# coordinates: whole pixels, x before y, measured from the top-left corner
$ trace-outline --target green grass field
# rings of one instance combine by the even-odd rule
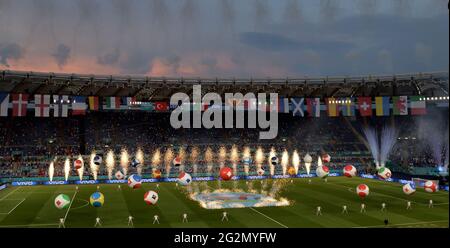
[[[18,187],[10,187],[0,192],[0,227],[23,227],[56,228],[60,218],[66,218],[65,227],[93,227],[97,216],[101,218],[103,227],[127,227],[129,214],[134,217],[134,227],[274,227],[278,228],[291,227],[384,227],[384,219],[389,218],[389,227],[449,227],[449,197],[448,192],[425,193],[421,188],[412,196],[404,195],[400,184],[385,182],[369,179],[356,178],[330,177],[327,183],[315,177],[310,185],[307,179],[294,179],[294,183],[288,183],[281,193],[282,197],[288,198],[293,203],[289,207],[275,207],[228,209],[229,222],[221,222],[222,210],[209,210],[201,208],[197,202],[191,200],[173,183],[161,183],[158,191],[155,184],[143,184],[142,188],[133,190],[122,184],[122,190],[118,190],[117,185],[100,185],[100,190],[105,196],[105,205],[99,209],[88,205],[89,195],[96,191],[96,185],[79,185],[79,191],[75,192],[75,185]],[[366,183],[370,188],[370,194],[364,201],[367,206],[367,213],[359,213],[361,201],[354,191],[359,183]],[[74,199],[70,208],[59,210],[54,207],[54,198],[62,192]],[[144,203],[143,196],[146,190],[156,190],[160,196],[156,206],[149,206]],[[323,216],[315,216],[316,206],[322,206]],[[152,224],[154,214],[160,215],[160,224]],[[182,223],[182,213],[188,213],[189,223]],[[341,214],[343,204],[349,207],[349,214]],[[380,212],[382,202],[387,203],[387,212]],[[407,200],[412,201],[413,210],[406,210]],[[219,182],[208,182],[210,187],[217,188]],[[428,209],[428,203],[431,198],[434,202],[434,208]],[[239,188],[246,189],[245,181],[239,181]],[[233,182],[222,183],[222,187],[231,187]],[[256,189],[260,182],[252,181]]]

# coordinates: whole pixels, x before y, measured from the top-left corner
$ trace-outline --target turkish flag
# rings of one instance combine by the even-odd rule
[[[156,112],[157,111],[168,111],[169,107],[169,104],[166,102],[155,102],[154,104]]]
[[[358,97],[358,105],[359,111],[361,116],[372,116],[372,101],[371,97]]]

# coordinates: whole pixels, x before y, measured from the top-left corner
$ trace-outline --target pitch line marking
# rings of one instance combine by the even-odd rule
[[[65,215],[63,221],[64,219],[64,224],[65,222],[67,217],[73,202],[75,198],[77,193],[79,192],[77,191],[76,190],[74,195],[75,196],[73,196],[68,208],[68,209]]]
[[[27,199],[25,198],[23,199],[21,200],[23,201],[21,201],[11,210],[6,214],[9,215],[11,213],[20,205]]]
[[[87,202],[85,203],[87,204],[78,207],[72,208],[72,210],[79,209],[85,207],[89,205],[89,202],[87,200],[81,199],[77,199],[80,200]]]
[[[21,187],[17,187],[17,188],[10,192],[2,198],[0,200],[1,202],[3,200],[16,191]]]
[[[279,222],[268,216],[263,213],[261,213],[261,212],[257,210],[252,207],[250,207],[250,209],[262,215],[270,220],[271,220],[276,223],[285,228],[289,228],[287,226]]]
[[[352,227],[355,228],[363,228],[380,227],[396,226],[409,225],[427,224],[436,223],[450,222],[449,221],[449,220],[442,220],[438,221],[431,221],[423,222],[405,223],[394,224],[386,225],[380,225],[370,226],[366,226]]]

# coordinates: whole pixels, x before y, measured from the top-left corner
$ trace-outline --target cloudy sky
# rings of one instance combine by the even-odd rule
[[[280,77],[342,75],[385,74],[449,70],[449,18],[446,0],[202,0],[0,0],[0,69],[79,73],[201,77]]]

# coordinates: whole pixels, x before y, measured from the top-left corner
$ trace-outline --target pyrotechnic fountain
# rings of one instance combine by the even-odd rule
[[[138,174],[139,175],[141,176],[142,175],[142,171],[144,166],[144,154],[141,148],[138,148],[136,154],[136,158],[139,162],[139,164],[141,165],[137,166],[136,170]]]
[[[154,153],[153,152],[152,161],[152,171],[155,171],[157,169],[161,162],[161,154],[159,149],[156,149]]]
[[[305,168],[308,176],[310,174],[310,170],[312,161],[312,158],[310,154],[308,152],[304,157],[303,159],[305,164]]]
[[[190,161],[193,167],[193,176],[197,176],[198,170],[198,160],[199,152],[197,147],[193,147],[190,154]]]
[[[287,175],[286,174],[289,161],[289,155],[286,149],[285,151],[284,149],[281,160],[282,170],[283,176]]]
[[[166,172],[166,177],[168,178],[170,175],[172,162],[174,157],[174,155],[172,150],[169,146],[166,151],[164,155],[164,161]]]
[[[66,158],[65,163],[64,161],[64,165],[65,181],[67,181],[68,180],[71,168],[70,166],[70,162],[69,158]]]
[[[298,173],[298,171],[300,163],[300,158],[298,153],[297,150],[294,150],[292,158],[292,164],[293,164],[295,171],[296,176]]]
[[[218,159],[219,165],[219,169],[222,169],[225,165],[227,154],[226,148],[223,146],[221,146],[219,150]],[[219,180],[216,182],[218,183],[218,187],[221,188],[222,186],[222,182],[223,181]]]
[[[247,177],[249,174],[249,164],[251,160],[251,156],[250,149],[249,147],[244,147],[242,158],[244,166],[244,172]]]
[[[121,151],[120,164],[123,173],[125,177],[127,176],[129,163],[129,157],[128,153],[126,149],[122,149]]]
[[[94,159],[96,155],[95,151],[91,151],[93,152],[91,153],[89,162],[90,164],[90,168],[92,175],[95,181],[96,180],[97,180],[98,169],[99,169],[97,165],[94,163]]]
[[[232,164],[233,173],[234,175],[238,175],[237,164],[239,159],[239,155],[238,150],[234,144],[231,149],[230,158],[230,160]],[[237,180],[233,181],[233,188],[236,189],[238,184]]]
[[[207,170],[208,176],[212,176],[212,171],[214,159],[214,155],[212,149],[209,147],[208,146],[205,152],[204,157],[204,158],[207,165]]]
[[[272,147],[269,153],[269,158],[268,156],[267,161],[269,161],[269,172],[271,176],[274,176],[275,172],[275,166],[272,164],[271,159],[272,157],[276,157],[276,155],[277,155],[275,150],[274,147]]]
[[[181,165],[179,167],[179,172],[184,171],[185,165],[185,151],[184,147],[181,146],[179,149],[178,156],[181,160]]]
[[[380,147],[380,165],[381,167],[385,167],[386,162],[391,151],[394,146],[395,142],[397,139],[397,131],[392,127],[384,126],[381,134]]]
[[[49,177],[49,181],[53,181],[54,171],[54,161],[52,161],[49,166],[49,172],[48,170]]]
[[[379,147],[377,133],[375,129],[370,127],[367,127],[363,129],[363,131],[365,135],[375,163],[377,170],[380,166],[379,159]]]
[[[113,179],[112,178],[113,172],[115,165],[114,154],[112,150],[109,150],[106,157],[106,166],[109,180]]]

